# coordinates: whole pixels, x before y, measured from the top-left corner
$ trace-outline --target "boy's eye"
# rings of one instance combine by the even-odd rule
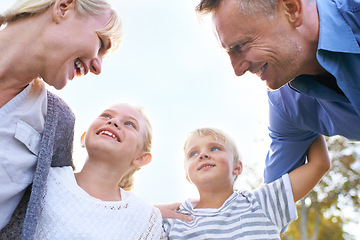
[[[220,151],[221,149],[219,147],[215,146],[211,148],[211,151]]]
[[[199,154],[196,152],[191,152],[188,154],[189,158],[190,158],[195,156]]]

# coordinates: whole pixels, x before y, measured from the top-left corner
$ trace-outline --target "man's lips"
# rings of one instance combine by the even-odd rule
[[[108,137],[113,139],[118,142],[121,142],[121,139],[117,132],[110,128],[103,128],[101,129],[95,134]]]
[[[216,166],[215,164],[205,163],[201,165],[197,170],[207,170]]]
[[[264,65],[256,72],[255,73],[258,77],[262,78],[262,76],[268,65],[268,63],[267,63]]]

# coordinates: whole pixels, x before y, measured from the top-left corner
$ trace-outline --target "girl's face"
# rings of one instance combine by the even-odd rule
[[[145,121],[139,112],[132,107],[124,104],[118,104],[120,105],[115,105],[106,110],[95,119],[87,131],[85,139],[85,145],[90,156],[100,156],[101,160],[106,156],[111,157],[108,159],[114,159],[117,165],[120,164],[124,167],[128,167],[132,160],[137,158],[143,154],[144,138],[146,127]]]
[[[102,60],[111,44],[109,39],[98,34],[97,31],[103,29],[109,21],[112,12],[109,9],[99,16],[83,15],[77,12],[72,1],[67,9],[62,9],[60,5],[57,10],[55,5],[53,11],[54,13],[54,22],[49,28],[46,36],[48,40],[45,44],[44,58],[46,60],[40,74],[44,81],[58,89],[62,89],[66,85],[68,80],[72,80],[76,76],[81,76],[91,72],[97,75],[101,73]]]

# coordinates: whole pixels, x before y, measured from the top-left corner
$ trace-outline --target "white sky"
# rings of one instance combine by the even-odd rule
[[[142,106],[153,125],[153,161],[136,174],[135,193],[155,204],[164,203],[180,202],[187,198],[196,196],[195,188],[186,181],[184,172],[182,147],[188,132],[198,127],[216,127],[222,129],[235,139],[242,156],[245,169],[237,184],[239,188],[249,188],[245,180],[262,178],[263,164],[269,144],[267,129],[268,112],[266,87],[256,76],[249,74],[236,78],[227,55],[220,47],[212,30],[212,24],[208,21],[202,22],[197,19],[194,9],[198,1],[188,0],[111,0],[113,7],[118,11],[123,23],[123,42],[119,50],[104,60],[101,75],[97,76],[92,74],[81,78],[76,78],[61,91],[51,90],[63,98],[70,106],[76,115],[74,159],[76,165],[80,168],[86,157],[86,153],[80,146],[80,137],[97,115],[106,108],[116,103],[123,102]],[[5,9],[15,0],[0,0],[0,12]],[[255,174],[249,168],[255,168]]]

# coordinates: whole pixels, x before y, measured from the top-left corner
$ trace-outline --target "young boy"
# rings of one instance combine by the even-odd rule
[[[187,179],[195,185],[199,191],[200,199],[194,202],[188,200],[180,206],[179,212],[191,215],[195,219],[191,222],[187,222],[177,219],[164,219],[164,228],[169,239],[280,239],[280,230],[297,217],[295,202],[305,196],[320,180],[330,167],[330,163],[325,142],[322,136],[317,137],[308,150],[308,163],[283,176],[279,179],[269,184],[263,186],[251,192],[246,191],[234,192],[233,184],[237,176],[241,174],[243,168],[235,144],[223,133],[216,129],[202,128],[191,132],[184,146],[185,158],[185,164],[187,172]]]

